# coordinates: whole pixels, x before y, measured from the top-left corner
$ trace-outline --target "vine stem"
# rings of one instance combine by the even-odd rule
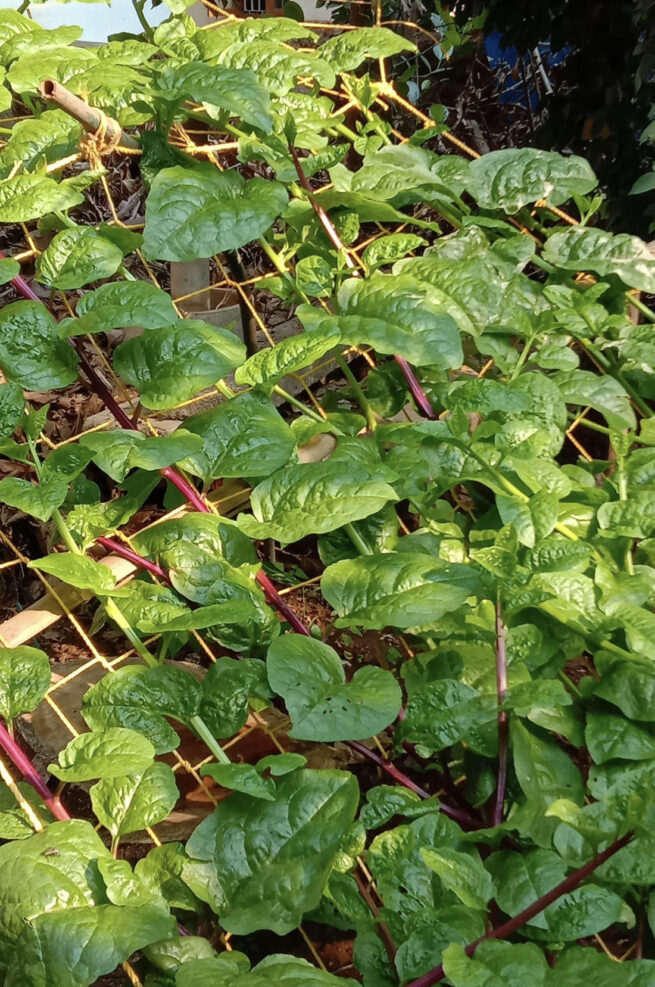
[[[498,767],[496,793],[492,822],[495,827],[503,822],[503,817],[507,780],[509,727],[509,719],[506,711],[500,709],[498,713]],[[501,600],[499,596],[496,606],[496,670],[498,703],[501,707],[507,691],[507,664],[506,629],[503,620]]]
[[[605,850],[581,867],[574,871],[559,884],[522,911],[499,926],[492,929],[476,940],[465,947],[466,956],[471,957],[483,942],[490,939],[505,940],[559,898],[575,889],[599,867],[633,839],[633,833],[628,833],[613,843]],[[407,987],[431,987],[445,978],[446,975],[442,963],[431,971],[408,984]]]
[[[27,783],[35,790],[54,817],[60,821],[69,821],[71,817],[57,796],[53,795],[40,775],[36,770],[28,757],[9,732],[6,726],[0,720],[0,746],[20,772]]]
[[[102,536],[97,538],[96,542],[112,553],[119,555],[139,567],[148,571],[170,585],[170,578],[167,572],[160,566],[139,555],[126,545],[113,539]]]
[[[326,211],[316,198],[305,174],[296,148],[289,144],[289,149],[301,186],[307,194],[311,205],[328,238],[337,251],[343,255],[347,267],[354,270],[355,264],[345,247]],[[401,370],[413,399],[428,420],[436,420],[437,417],[426,394],[409,364],[404,358],[396,354],[394,358]]]

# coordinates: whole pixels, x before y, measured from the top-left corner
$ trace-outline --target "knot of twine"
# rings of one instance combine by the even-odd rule
[[[99,123],[96,129],[86,134],[80,141],[80,150],[89,163],[90,167],[95,170],[102,167],[102,157],[110,154],[120,146],[122,136],[120,127],[99,108],[94,108],[99,118]]]

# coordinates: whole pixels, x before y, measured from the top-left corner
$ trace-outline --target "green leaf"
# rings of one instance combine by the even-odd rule
[[[499,209],[510,214],[515,213],[523,206],[544,198],[552,205],[561,205],[574,194],[583,195],[595,188],[598,182],[593,170],[585,159],[575,156],[566,157],[556,152],[529,148],[513,148],[488,153],[470,163],[467,189],[482,208]]]
[[[497,719],[495,702],[481,696],[470,685],[451,678],[444,678],[427,684],[412,695],[407,704],[405,717],[395,730],[396,740],[406,739],[413,743],[421,744],[432,750],[440,750],[464,739],[476,750],[482,749],[483,753],[491,753],[485,732]]]
[[[245,347],[237,337],[229,331],[198,320],[180,320],[173,325],[135,337],[121,344],[114,353],[114,368],[125,380],[137,389],[145,406],[154,409],[166,409],[186,401],[202,389],[214,384],[245,360]]]
[[[149,259],[185,261],[206,257],[229,250],[235,250],[266,232],[287,205],[287,192],[277,182],[256,178],[247,182],[235,171],[220,172],[211,164],[202,164],[190,169],[181,167],[165,168],[155,178],[147,201],[144,250]]]
[[[129,728],[124,730],[108,729],[109,733],[129,733],[138,729],[157,754],[164,753],[178,746],[179,738],[167,721],[166,716],[187,724],[199,712],[202,689],[200,683],[188,671],[174,666],[165,665],[151,668],[136,666],[125,666],[108,675],[85,693],[82,706],[82,715],[94,732],[109,728]],[[127,774],[139,770],[126,768],[118,773]]]
[[[612,537],[618,536],[640,538],[648,538],[655,530],[655,492],[647,490],[637,490],[630,493],[630,500],[603,503],[598,509],[597,514],[598,523],[601,529],[610,533]]]
[[[339,616],[336,626],[357,626],[380,629],[389,625],[401,628],[414,627],[433,623],[445,614],[460,607],[469,596],[475,595],[478,588],[478,577],[472,567],[445,562],[440,559],[422,554],[389,553],[344,560],[328,567],[322,576],[321,587],[324,596]]]
[[[264,778],[252,764],[208,764],[201,769],[201,775],[211,777],[221,786],[260,799],[268,801],[275,801],[276,793],[276,786],[272,779]]]
[[[11,258],[6,257],[1,259],[0,260],[0,284],[5,284],[16,278],[20,273],[20,267],[19,263]]]
[[[470,163],[457,155],[447,155],[439,156],[423,148],[403,144],[384,146],[375,152],[366,154],[363,165],[352,177],[349,187],[356,192],[362,192],[374,199],[392,202],[394,206],[399,207],[417,202],[427,201],[435,204],[452,201],[454,193],[458,195],[465,189]]]
[[[607,655],[600,655],[599,667],[601,680],[594,690],[595,694],[616,706],[629,718],[651,723],[655,721],[655,669],[652,662],[617,660]]]
[[[182,870],[187,859],[181,843],[168,843],[152,848],[146,856],[137,861],[134,872],[135,876],[145,888],[154,895],[161,896],[173,907],[193,911],[200,910],[201,904],[182,879]]]
[[[77,306],[77,320],[66,320],[62,325],[65,329],[66,335],[75,336],[90,333],[107,332],[113,329],[135,326],[147,329],[158,329],[165,326],[169,326],[178,319],[177,313],[169,295],[151,283],[144,281],[119,281],[109,283],[83,295]]]
[[[19,121],[12,126],[11,135],[0,153],[0,173],[6,176],[17,161],[22,162],[25,170],[31,171],[43,156],[48,164],[75,152],[82,132],[82,126],[68,114],[61,110],[46,110],[38,118],[32,117]]]
[[[461,945],[452,942],[443,953],[443,963],[447,978],[454,987],[515,987],[520,983],[530,984],[530,987],[545,987],[548,973],[548,966],[541,950],[534,944],[511,944],[506,942],[490,940],[481,944],[472,958],[468,957]]]
[[[303,258],[296,264],[295,277],[298,290],[311,297],[329,297],[332,292],[333,273],[331,267],[325,259],[317,255],[312,255]]]
[[[445,369],[460,367],[463,358],[457,326],[453,319],[443,311],[438,298],[429,285],[409,275],[386,275],[376,271],[369,279],[350,278],[343,283],[338,294],[339,315],[336,320],[342,332],[342,342],[357,345],[365,343],[386,354],[399,354],[416,366],[433,366]],[[304,309],[298,316],[303,319]]]
[[[109,502],[97,504],[84,504],[76,506],[67,516],[66,521],[68,528],[85,551],[99,536],[114,532],[129,520],[132,515],[137,511],[160,480],[159,474],[139,472],[127,478],[123,485],[127,493]]]
[[[559,958],[557,966],[552,972],[547,987],[557,987],[564,982],[567,987],[586,987],[590,982],[600,987],[647,987],[655,974],[655,963],[651,960],[636,959],[627,964],[617,965],[615,959],[593,949],[574,946],[567,949]]]
[[[284,544],[295,541],[312,533],[324,533],[378,511],[389,501],[397,499],[393,488],[376,475],[384,474],[378,463],[377,469],[369,453],[362,455],[360,441],[343,439],[330,459],[324,462],[288,466],[272,474],[253,490],[251,501],[253,516],[241,514],[237,520],[242,531],[254,538],[272,537]]]
[[[148,766],[143,772],[101,780],[92,787],[90,792],[93,809],[97,818],[109,831],[114,839],[156,824],[166,819],[178,800],[179,794],[172,769],[168,764],[157,762]]]
[[[123,257],[122,251],[112,243],[98,234],[91,228],[79,227],[75,229],[68,229],[58,233],[37,260],[36,269],[36,279],[46,285],[66,290],[79,288],[91,282],[111,277],[122,263]]]
[[[266,395],[256,391],[247,391],[205,412],[185,419],[184,428],[202,441],[201,448],[185,459],[184,468],[207,481],[219,477],[260,477],[268,475],[288,462],[296,445],[292,432]]]
[[[109,594],[116,584],[116,578],[111,569],[87,557],[67,552],[62,552],[29,562],[30,567],[54,576],[79,589],[89,590],[95,595]]]
[[[44,697],[50,684],[51,674],[48,656],[39,649],[23,645],[12,648],[0,648],[0,716],[9,723],[22,713],[30,712],[36,708]]]
[[[282,96],[297,86],[298,77],[312,76],[322,87],[332,88],[336,80],[335,71],[329,63],[312,52],[297,51],[287,46],[283,46],[264,38],[250,41],[246,44],[238,41],[220,53],[219,58],[222,64],[235,68],[249,68],[255,73],[261,85],[265,86],[273,95]]]
[[[615,758],[622,758],[626,760],[647,760],[655,757],[655,728],[648,724],[637,724],[620,716],[607,713],[588,713],[586,718],[585,741],[593,761],[597,764],[602,764]]]
[[[249,69],[232,69],[221,66],[211,66],[202,62],[193,62],[188,64],[164,68],[157,79],[156,95],[177,104],[188,98],[204,104],[211,116],[218,115],[215,109],[227,111],[230,116],[235,116],[267,133],[271,131],[273,123],[270,113],[270,101],[268,92],[258,83],[255,74]]]
[[[232,961],[233,953],[224,953],[215,959],[194,961],[182,967],[176,977],[176,987],[215,987],[219,984],[223,984],[227,987],[285,987],[356,987],[356,982],[349,978],[337,977],[312,965],[303,959],[281,954],[273,954],[266,957],[251,971],[240,971]]]
[[[93,907],[73,908],[51,913],[43,913],[30,920],[17,944],[7,971],[7,982],[30,987],[87,987],[104,974],[110,973],[137,950],[170,934],[174,923],[168,911],[156,905],[147,905],[120,907],[104,904]]]
[[[613,234],[597,228],[575,227],[551,234],[544,247],[544,258],[549,262],[565,270],[578,271],[590,271],[602,277],[614,274],[622,280],[625,285],[649,292],[655,291],[655,260],[646,243],[636,237],[625,234]]]
[[[112,431],[86,434],[80,437],[80,443],[89,453],[96,464],[105,472],[114,479],[122,481],[131,469],[158,470],[177,462],[199,450],[201,446],[200,440],[183,428],[178,428],[171,435],[165,436],[147,437],[140,433],[132,430],[117,429]]]
[[[215,831],[211,860],[219,876],[224,902],[220,912],[221,926],[236,934],[247,934],[258,929],[270,929],[281,936],[296,928],[306,912],[317,906],[341,842],[353,822],[358,802],[358,787],[355,777],[345,772],[329,770],[299,770],[283,777],[278,783],[276,801],[270,802],[237,793],[218,805],[214,815]],[[199,838],[197,829],[187,846],[187,854],[194,859]],[[243,842],[243,819],[248,817],[249,841]]]
[[[25,405],[25,399],[20,384],[10,382],[0,385],[0,439],[10,436],[21,421]]]
[[[636,425],[636,418],[627,393],[621,384],[611,377],[598,375],[589,371],[575,370],[555,374],[554,378],[566,403],[592,407],[604,416],[611,429],[634,429]]]
[[[18,301],[5,306],[0,312],[0,367],[9,378],[27,389],[36,390],[65,387],[75,381],[77,374],[78,357],[68,342],[60,338],[58,323],[42,303],[31,301]]]
[[[559,898],[544,911],[543,915],[547,923],[546,929],[542,930],[530,927],[530,932],[535,938],[549,941],[556,940],[571,942],[600,932],[617,922],[633,924],[634,916],[631,910],[616,893],[594,884],[587,884]]]
[[[306,333],[297,334],[282,340],[273,347],[263,349],[249,358],[235,373],[235,381],[240,384],[272,386],[288,374],[295,374],[314,363],[341,342],[341,333],[338,327],[330,322],[325,326]],[[305,307],[300,307],[305,312]]]
[[[208,602],[209,589],[219,580],[224,580],[227,566],[249,566],[257,563],[257,556],[252,542],[243,534],[233,520],[215,515],[193,513],[181,518],[173,518],[143,531],[133,540],[137,551],[159,561],[162,566],[169,571],[179,591],[199,604]]]
[[[67,493],[67,486],[66,482],[56,479],[35,486],[28,481],[15,477],[7,477],[0,481],[0,502],[16,508],[43,521],[49,520],[54,509],[60,506],[65,500]]]
[[[394,263],[412,251],[416,250],[427,243],[425,239],[414,234],[401,233],[382,236],[375,240],[366,247],[362,254],[362,261],[370,270],[383,265]]]
[[[502,850],[491,855],[486,861],[486,866],[492,876],[495,886],[495,900],[499,907],[509,916],[514,916],[532,904],[564,880],[568,869],[566,861],[550,850],[535,849],[519,853],[514,851]],[[549,926],[543,912],[537,915],[531,920],[530,925],[544,930]]]
[[[200,714],[213,735],[219,739],[232,736],[246,723],[251,702],[261,709],[267,703],[265,697],[268,693],[264,663],[258,660],[243,659],[239,661],[226,657],[218,659],[208,670],[203,681],[203,692],[200,709]]]
[[[83,733],[74,738],[60,754],[58,764],[50,764],[47,770],[61,781],[86,781],[101,777],[105,779],[115,778],[128,773],[144,771],[151,763],[155,753],[153,745],[146,738],[135,731],[121,728],[114,728],[91,733]]]
[[[346,31],[331,38],[320,46],[319,54],[339,72],[351,71],[357,68],[368,58],[385,58],[404,51],[416,51],[416,46],[395,32],[383,27],[369,27],[351,31]]]
[[[462,903],[470,908],[485,909],[489,901],[494,895],[494,885],[491,877],[479,860],[469,854],[446,848],[439,849],[421,848],[421,855],[427,866],[438,875],[445,888],[453,892]]]
[[[56,211],[64,211],[83,202],[83,197],[77,190],[63,183],[59,184],[51,178],[27,174],[23,174],[0,181],[0,223],[13,223],[28,222],[42,217]]]
[[[516,530],[519,542],[527,547],[532,548],[550,534],[557,522],[559,502],[557,496],[544,488],[525,501],[516,495],[496,494],[496,505],[503,524],[512,524]]]
[[[364,739],[381,732],[394,721],[400,709],[402,698],[400,687],[390,672],[373,666],[361,667],[347,684],[341,659],[331,647],[313,639],[292,633],[279,638],[270,646],[267,657],[267,674],[272,689],[283,697],[292,721],[290,736],[300,739],[327,742]]]

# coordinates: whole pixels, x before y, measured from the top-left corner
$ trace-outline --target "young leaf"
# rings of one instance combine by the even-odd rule
[[[66,498],[67,492],[67,482],[55,478],[43,483],[36,485],[17,477],[7,477],[0,481],[0,502],[16,508],[43,521],[49,520],[54,509],[60,506]]]
[[[378,238],[366,247],[362,254],[362,261],[370,270],[380,266],[394,263],[402,258],[408,253],[426,244],[425,238],[411,234],[392,234]]]
[[[416,51],[416,46],[388,28],[380,27],[370,27],[351,32],[347,31],[328,39],[319,49],[320,55],[339,72],[348,72],[359,67],[362,62],[369,58],[379,58],[388,57],[403,51]]]
[[[494,885],[490,875],[478,859],[472,855],[444,847],[437,850],[426,848],[421,848],[421,856],[428,867],[438,875],[445,888],[453,892],[463,904],[470,908],[485,909],[489,901],[494,895]]]
[[[530,148],[514,148],[487,153],[470,163],[467,190],[477,201],[480,207],[488,209],[499,209],[510,214],[515,213],[523,206],[545,198],[551,205],[560,205],[574,194],[583,195],[595,188],[598,182],[593,170],[585,159],[575,156],[566,157],[556,152]]]
[[[179,428],[172,434],[167,436],[147,437],[140,433],[132,430],[117,429],[107,432],[90,433],[80,437],[80,444],[92,452],[91,458],[101,469],[114,479],[122,481],[131,469],[158,470],[177,462],[201,449],[201,442],[195,435],[191,435],[185,428]]]
[[[109,568],[87,557],[67,552],[63,552],[34,560],[28,564],[33,568],[60,579],[67,583],[80,589],[89,590],[95,595],[109,594],[116,584],[116,578]]]
[[[136,326],[146,329],[158,329],[165,326],[169,326],[179,318],[169,294],[147,281],[117,281],[103,285],[91,292],[85,293],[78,303],[76,312],[77,320],[68,319],[62,324],[67,335],[74,336],[90,333],[105,332],[118,328]]]
[[[220,914],[221,926],[237,934],[247,934],[258,929],[269,929],[281,936],[297,927],[305,913],[318,904],[341,841],[353,821],[358,801],[358,786],[354,776],[344,772],[331,770],[299,770],[284,777],[278,782],[275,802],[271,802],[236,793],[218,805],[215,811],[215,837],[211,859],[218,875],[225,901]],[[193,861],[201,834],[198,829],[187,845],[187,852]],[[249,841],[242,841],[243,819],[247,813],[249,824]]]
[[[453,987],[516,987],[517,983],[530,984],[530,987],[546,987],[549,970],[546,960],[541,950],[534,943],[512,944],[506,942],[490,940],[481,944],[473,957],[469,958],[461,945],[454,943],[448,946],[443,955],[443,963],[446,974]]]
[[[285,208],[288,200],[286,190],[276,182],[256,178],[247,182],[235,171],[220,172],[211,164],[202,164],[192,168],[173,167],[162,170],[155,178],[147,201],[144,250],[149,259],[185,261],[212,256],[223,251],[237,249],[265,232]]]
[[[293,634],[276,639],[269,648],[267,658],[267,674],[272,689],[283,697],[292,721],[290,735],[299,739],[327,742],[363,739],[381,732],[397,717],[402,701],[402,694],[399,686],[391,673],[377,667],[367,666],[358,670],[347,684],[342,663],[336,652],[328,646],[311,638]]]
[[[255,74],[249,69],[232,69],[221,66],[214,66],[201,62],[191,62],[187,64],[163,68],[156,81],[156,95],[175,104],[189,98],[205,105],[211,116],[217,115],[215,108],[222,110],[267,133],[272,129],[269,94],[257,81]]]
[[[208,764],[201,769],[201,775],[210,777],[223,787],[260,799],[268,801],[275,801],[276,793],[276,786],[272,779],[263,777],[252,764]]]
[[[235,373],[236,383],[243,384],[272,386],[288,374],[294,374],[314,363],[341,342],[341,333],[338,327],[331,322],[309,332],[295,335],[282,340],[273,347],[263,349],[249,358]],[[300,306],[304,312],[306,307]]]
[[[168,764],[157,762],[148,766],[143,772],[99,780],[90,790],[92,804],[96,817],[108,830],[114,838],[146,828],[166,819],[178,800],[179,794],[172,769]]]
[[[20,223],[37,219],[55,211],[64,211],[83,202],[83,196],[77,191],[64,183],[59,184],[51,178],[27,174],[23,174],[0,181],[0,223]]]
[[[238,518],[240,529],[252,537],[272,537],[284,544],[296,541],[310,533],[324,533],[378,511],[388,502],[397,500],[395,490],[379,476],[384,473],[365,457],[360,457],[357,440],[343,439],[330,459],[324,462],[288,466],[271,475],[254,489],[251,500],[253,516],[241,514]]]
[[[152,761],[155,753],[153,745],[143,736],[135,731],[121,728],[116,728],[81,734],[74,738],[60,754],[58,764],[50,764],[47,770],[61,781],[86,781],[98,778],[111,779],[125,774],[145,771]]]
[[[636,237],[625,234],[613,234],[597,228],[575,227],[551,234],[544,247],[544,257],[548,262],[566,270],[577,271],[590,271],[602,277],[615,274],[628,286],[648,292],[655,292],[655,260],[646,243]]]
[[[118,269],[122,262],[123,256],[122,251],[112,243],[98,234],[91,228],[80,227],[65,230],[56,235],[43,253],[39,256],[36,266],[36,278],[43,284],[65,290],[80,288],[91,282],[111,277]]]
[[[197,320],[180,320],[173,325],[127,340],[118,347],[114,355],[114,368],[124,379],[138,390],[143,404],[152,409],[167,409],[192,397],[200,390],[214,384],[245,360],[245,347],[232,332]]]
[[[0,312],[0,367],[9,378],[27,389],[37,390],[64,387],[72,383],[77,377],[78,356],[68,342],[59,337],[59,325],[42,303],[33,301],[18,301],[5,306]]]
[[[321,578],[321,589],[326,599],[339,615],[337,626],[359,626],[367,628],[382,628],[389,625],[404,628],[431,624],[446,613],[455,610],[479,590],[477,573],[468,566],[445,562],[432,556],[390,552],[382,554],[343,560],[328,567]]]
[[[13,648],[0,648],[0,715],[5,721],[10,723],[20,714],[34,710],[43,699],[50,684],[51,676],[50,664],[47,655],[39,649],[23,645]]]
[[[200,449],[185,458],[184,467],[192,473],[208,480],[220,477],[235,477],[266,476],[282,466],[289,460],[295,447],[293,434],[267,396],[257,391],[247,391],[205,412],[185,419],[184,428],[202,441]]]

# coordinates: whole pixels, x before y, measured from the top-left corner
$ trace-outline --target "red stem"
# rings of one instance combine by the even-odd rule
[[[489,939],[506,939],[541,912],[560,897],[574,890],[599,867],[633,839],[633,834],[629,833],[616,841],[586,864],[574,871],[559,884],[518,914],[465,947],[465,953],[470,957],[474,954],[480,944]],[[408,984],[407,987],[429,987],[443,980],[446,975],[442,964]]]
[[[338,252],[342,253],[345,259],[346,266],[351,269],[355,268],[355,264],[351,257],[345,249],[344,245],[326,211],[315,197],[310,184],[303,170],[300,158],[295,147],[289,143],[289,148],[300,183],[307,194],[311,205],[328,238]],[[414,400],[421,412],[430,420],[436,420],[437,417],[426,394],[409,364],[403,357],[395,354],[394,358],[399,366]]]
[[[101,545],[109,551],[126,559],[141,568],[148,571],[170,585],[171,582],[168,573],[156,563],[154,563],[143,557],[121,542],[103,536],[96,539],[97,543]]]
[[[60,821],[66,821],[71,819],[70,815],[61,803],[58,797],[52,795],[49,789],[27,756],[9,732],[4,724],[0,722],[0,746],[23,776],[25,780],[37,793],[55,818]]]
[[[509,720],[506,711],[500,710],[498,714],[498,768],[496,794],[492,823],[496,826],[502,824],[507,780],[509,727]],[[499,599],[496,608],[496,670],[498,705],[502,706],[507,690],[507,661],[505,627],[503,621],[501,604]]]

